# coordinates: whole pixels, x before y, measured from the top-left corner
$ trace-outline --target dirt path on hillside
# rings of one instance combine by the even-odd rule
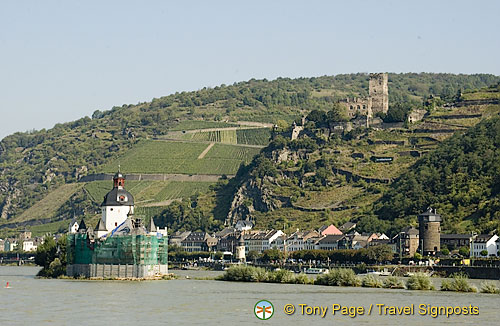
[[[252,121],[237,121],[238,124],[242,126],[250,126],[260,128],[270,128],[274,126],[272,123],[250,122]]]
[[[215,143],[211,142],[213,143],[210,143],[204,151],[199,155],[197,159],[203,159],[205,156],[215,144]]]

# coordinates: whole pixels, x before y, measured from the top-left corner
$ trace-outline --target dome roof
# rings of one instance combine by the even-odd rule
[[[134,204],[134,198],[129,192],[122,188],[115,187],[109,192],[105,195],[104,200],[101,206],[133,206]]]

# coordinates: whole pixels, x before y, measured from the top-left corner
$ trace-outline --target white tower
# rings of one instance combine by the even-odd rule
[[[245,247],[244,237],[243,232],[240,235],[239,241],[238,242],[238,246],[236,246],[236,258],[239,262],[244,263],[246,262]]]
[[[119,172],[114,175],[113,181],[114,187],[104,198],[104,200],[101,206],[102,212],[102,220],[107,231],[110,232],[126,220],[129,214],[132,215],[134,211],[134,199],[132,195],[124,189],[124,176]]]

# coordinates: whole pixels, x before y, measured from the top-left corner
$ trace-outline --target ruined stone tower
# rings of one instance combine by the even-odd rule
[[[387,113],[388,109],[388,104],[389,100],[388,95],[388,75],[385,73],[370,73],[369,88],[369,96],[371,100],[371,108],[374,115],[378,112]]]

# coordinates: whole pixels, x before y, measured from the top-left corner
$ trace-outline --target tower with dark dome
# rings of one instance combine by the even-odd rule
[[[121,172],[117,172],[113,178],[113,189],[107,193],[104,197],[103,203],[101,204],[102,216],[101,218],[107,231],[110,232],[121,224],[127,220],[128,216],[133,215],[134,211],[134,199],[132,195],[124,189],[125,179]]]

